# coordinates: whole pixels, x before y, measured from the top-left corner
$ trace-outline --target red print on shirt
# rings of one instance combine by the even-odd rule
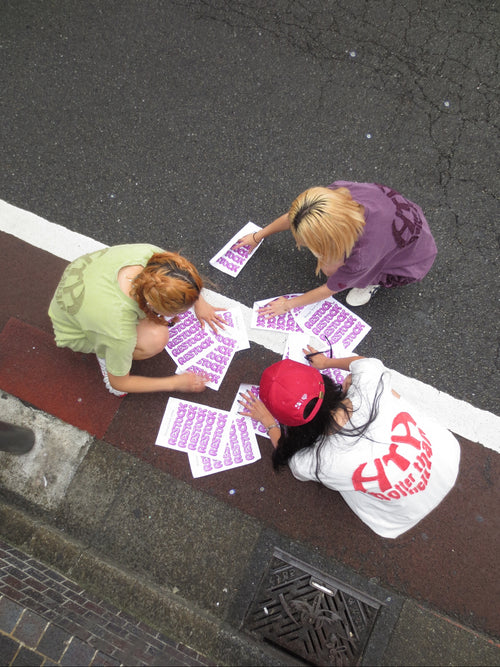
[[[384,500],[396,499],[422,491],[426,488],[430,474],[432,463],[432,446],[426,435],[408,412],[400,412],[393,420],[391,431],[391,441],[387,448],[387,452],[374,459],[370,468],[376,468],[372,473],[363,474],[368,462],[362,463],[357,467],[352,476],[353,488],[358,491],[364,492]],[[400,471],[405,473],[397,483],[392,484],[385,472],[391,466],[396,466]],[[399,446],[403,444],[409,445],[417,450],[415,456],[408,458],[408,451],[403,455],[399,450]],[[368,491],[364,483],[378,481],[379,492]]]

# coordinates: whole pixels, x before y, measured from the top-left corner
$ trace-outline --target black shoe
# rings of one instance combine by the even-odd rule
[[[0,451],[3,451],[14,454],[24,454],[28,452],[33,448],[35,441],[35,433],[30,429],[0,421]]]

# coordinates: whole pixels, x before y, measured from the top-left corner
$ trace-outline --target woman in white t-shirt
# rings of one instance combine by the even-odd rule
[[[392,390],[390,373],[379,360],[355,356],[342,359],[331,359],[309,347],[311,367],[288,359],[272,364],[262,375],[258,399],[249,392],[241,395],[242,414],[258,419],[265,427],[273,443],[273,465],[276,470],[288,464],[294,476],[301,481],[315,480],[341,493],[348,505],[370,528],[383,537],[395,538],[415,525],[439,504],[454,485],[459,469],[460,449],[457,440],[449,431],[420,412]],[[337,385],[318,371],[326,368],[338,368],[351,371],[343,385]]]

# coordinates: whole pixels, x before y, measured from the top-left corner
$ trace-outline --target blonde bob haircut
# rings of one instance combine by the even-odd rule
[[[186,311],[195,303],[199,296],[203,285],[202,279],[193,264],[176,252],[163,252],[153,254],[142,271],[133,280],[131,294],[148,318],[163,325],[171,324],[166,321],[164,316],[175,316]]]
[[[300,194],[293,202],[288,214],[292,233],[299,247],[306,246],[318,259],[316,273],[319,273],[321,265],[345,260],[351,253],[355,243],[363,232],[365,221],[362,206],[353,200],[348,189],[343,187],[334,190],[324,187],[313,187]]]

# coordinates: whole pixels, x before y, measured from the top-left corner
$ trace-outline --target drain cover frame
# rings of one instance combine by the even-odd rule
[[[327,574],[275,547],[257,590],[244,618],[242,628],[269,644],[309,664],[321,666],[330,665],[346,667],[353,665],[359,665],[381,608],[385,606],[383,602]]]

